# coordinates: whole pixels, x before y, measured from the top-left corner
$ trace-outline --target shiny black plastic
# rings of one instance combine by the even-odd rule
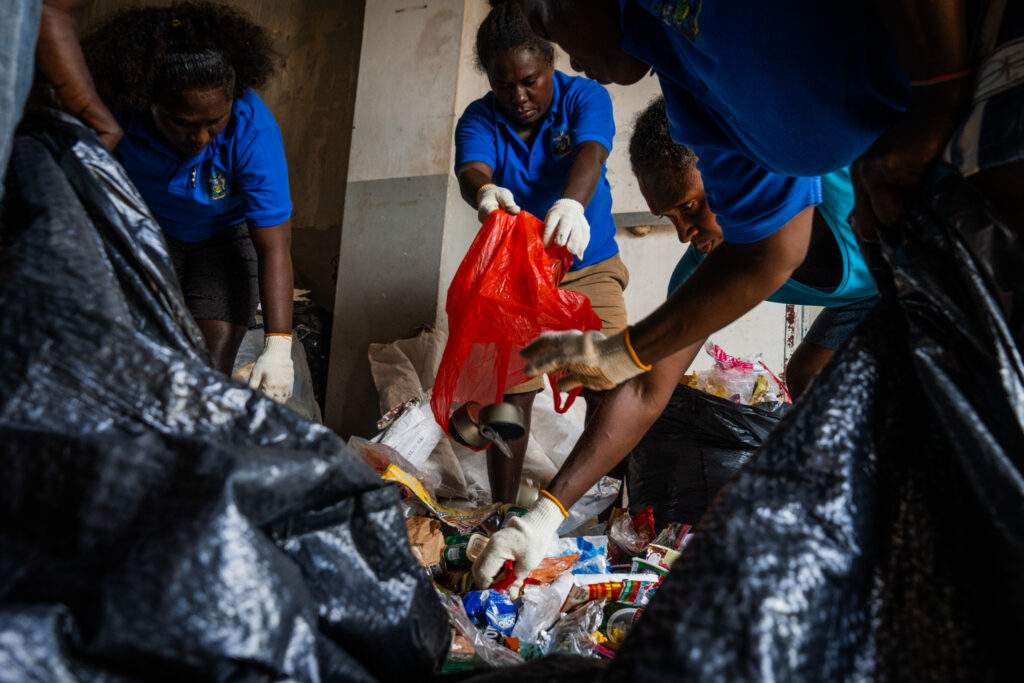
[[[356,459],[333,433],[207,367],[200,332],[184,308],[159,231],[121,169],[87,129],[53,113],[15,140],[0,232],[0,680],[413,680],[429,676],[446,650],[449,634],[446,615],[425,575],[409,550],[398,492]]]
[[[1024,292],[1024,257],[1008,231],[993,220],[971,184],[949,170],[936,169],[923,200],[883,245],[897,291],[890,291],[721,495],[607,671],[606,680],[985,681],[1018,678],[1024,611],[1024,366],[1004,311],[1019,312],[1019,298]]]
[[[776,425],[790,404],[774,403],[755,406],[744,406],[680,384],[675,390],[666,408],[630,454],[627,461],[627,479],[630,506],[635,509],[651,506],[659,529],[670,522],[697,523],[718,491],[752,455],[764,438]]]

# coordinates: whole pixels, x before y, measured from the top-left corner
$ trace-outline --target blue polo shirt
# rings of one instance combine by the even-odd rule
[[[821,177],[823,199],[817,209],[825,220],[837,242],[841,255],[843,270],[837,286],[831,290],[817,289],[790,278],[766,300],[776,303],[833,307],[845,306],[877,295],[877,289],[861,253],[847,218],[854,205],[854,194],[848,168]],[[672,273],[669,285],[669,295],[688,279],[706,256],[695,248],[688,248]]]
[[[802,0],[712,2],[704,0],[619,0],[624,50],[654,67],[665,95],[673,139],[692,148],[698,156],[709,202],[730,242],[753,242],[781,227],[784,215],[794,214],[786,202],[798,204],[815,196],[813,182],[792,179],[819,176],[849,165],[901,114],[909,97],[909,86],[889,41],[861,2]]]
[[[183,242],[198,242],[209,238],[225,228],[245,222],[254,227],[274,226],[289,220],[292,212],[286,163],[281,132],[268,108],[254,92],[250,90],[233,103],[231,120],[225,128],[199,155],[183,159],[164,142],[155,128],[149,112],[119,112],[118,117],[125,134],[116,150],[129,176],[166,233]]]
[[[455,136],[455,172],[466,162],[476,161],[486,163],[492,170],[492,182],[511,190],[518,205],[542,219],[554,202],[561,197],[572,165],[572,148],[585,141],[597,141],[610,152],[615,131],[611,99],[606,89],[593,81],[555,71],[553,77],[554,94],[551,105],[531,146],[526,144],[500,110],[493,94],[489,93],[469,105],[458,121]],[[603,166],[601,177],[584,212],[591,229],[590,241],[582,259],[574,260],[572,271],[610,258],[620,251],[614,239],[615,227],[611,212],[611,190]]]

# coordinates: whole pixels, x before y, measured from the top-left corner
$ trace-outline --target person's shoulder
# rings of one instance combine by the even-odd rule
[[[278,128],[278,124],[270,110],[258,95],[251,89],[245,92],[242,96],[236,99],[233,105],[233,111],[236,121],[236,133],[243,136],[252,135],[264,130],[273,130]]]
[[[558,84],[562,100],[568,102],[590,102],[597,99],[611,103],[610,95],[607,89],[598,82],[582,76],[572,76],[556,70],[554,77]]]
[[[495,120],[493,98],[493,94],[489,92],[488,93],[470,103],[464,111],[461,118],[469,120],[470,119],[485,121],[493,123]]]

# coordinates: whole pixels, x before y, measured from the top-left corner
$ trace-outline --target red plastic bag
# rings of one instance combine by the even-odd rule
[[[542,332],[574,329],[600,330],[601,322],[584,295],[556,288],[572,264],[572,256],[565,247],[544,248],[542,242],[544,223],[524,210],[514,216],[500,210],[492,213],[481,229],[462,262],[448,290],[446,309],[449,325],[449,335],[433,388],[431,406],[437,422],[447,433],[451,404],[472,401],[487,404],[501,401],[506,388],[525,382],[524,363],[518,351]]]

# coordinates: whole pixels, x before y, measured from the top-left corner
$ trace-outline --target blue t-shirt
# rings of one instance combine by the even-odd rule
[[[729,241],[753,242],[780,228],[786,201],[800,203],[815,192],[811,181],[794,179],[818,176],[848,166],[900,115],[909,97],[909,85],[890,44],[862,3],[813,0],[781,0],[777,2],[706,2],[702,0],[620,0],[624,50],[655,68],[665,97],[674,141],[691,147],[698,156],[710,208],[715,212]]]
[[[455,171],[469,161],[485,162],[492,170],[492,182],[510,190],[519,206],[542,219],[555,201],[561,197],[572,166],[572,149],[585,141],[596,141],[610,151],[615,131],[611,99],[606,89],[593,81],[555,71],[553,78],[554,93],[551,105],[531,146],[526,144],[500,110],[493,94],[489,93],[470,104],[460,118],[455,133]],[[619,252],[614,238],[615,227],[611,212],[611,189],[606,177],[606,168],[602,168],[602,175],[584,212],[592,232],[583,259],[573,261],[574,270],[608,259]]]
[[[846,218],[854,206],[854,194],[848,168],[838,171],[821,177],[822,200],[817,209],[825,220],[836,240],[841,254],[843,269],[839,284],[831,291],[815,288],[790,279],[766,299],[776,303],[833,307],[843,306],[872,297],[878,292]],[[706,256],[698,250],[688,248],[672,273],[669,285],[669,295],[689,278]]]
[[[157,131],[148,112],[124,112],[117,116],[126,134],[116,149],[129,176],[166,233],[184,242],[198,242],[209,238],[224,229],[244,221],[253,227],[275,226],[289,220],[292,212],[286,163],[281,132],[268,108],[254,92],[250,90],[233,103],[231,120],[225,128],[199,155],[183,159],[165,143]]]

